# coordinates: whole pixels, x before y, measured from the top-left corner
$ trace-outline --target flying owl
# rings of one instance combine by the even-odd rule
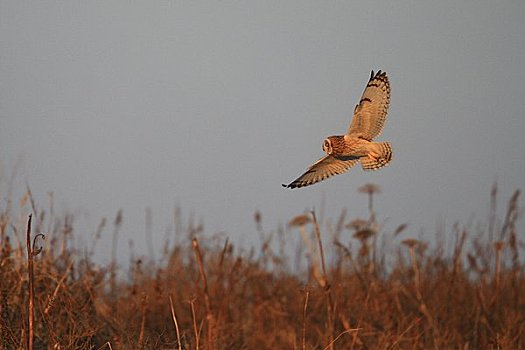
[[[325,139],[322,147],[326,155],[308,168],[306,172],[288,185],[284,184],[282,186],[293,189],[311,185],[324,180],[331,176],[344,173],[359,161],[363,169],[367,171],[382,168],[392,160],[392,148],[388,142],[373,142],[374,138],[380,134],[385,122],[390,100],[390,85],[386,73],[380,70],[376,74],[372,72],[359,104],[355,106],[353,118],[345,135],[331,136]]]

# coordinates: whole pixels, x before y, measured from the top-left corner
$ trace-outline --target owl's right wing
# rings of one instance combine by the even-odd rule
[[[373,71],[359,103],[355,108],[353,117],[347,133],[348,135],[365,139],[371,141],[380,134],[386,120],[390,99],[390,85],[386,73],[379,70],[375,76]]]
[[[288,185],[284,184],[281,186],[293,189],[311,185],[324,180],[331,176],[344,173],[358,162],[358,158],[353,158],[339,159],[329,155],[319,159],[319,160],[308,168],[307,171],[298,178]]]

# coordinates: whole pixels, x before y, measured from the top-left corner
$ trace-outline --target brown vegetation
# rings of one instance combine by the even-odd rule
[[[523,258],[523,242],[519,241],[516,224],[521,214],[518,190],[510,200],[506,213],[500,223],[496,215],[496,190],[493,194],[488,222],[475,228],[456,226],[447,235],[456,241],[449,253],[442,242],[427,242],[411,237],[406,223],[387,233],[376,220],[371,196],[379,190],[370,186],[361,191],[369,195],[370,219],[349,221],[343,213],[335,224],[319,223],[314,213],[306,213],[291,220],[287,231],[263,232],[260,212],[255,214],[256,226],[262,241],[260,251],[245,252],[226,240],[203,235],[201,226],[179,224],[177,244],[166,246],[159,263],[133,259],[126,278],[120,278],[115,259],[106,267],[93,262],[93,251],[73,246],[74,229],[71,216],[56,217],[37,211],[30,192],[19,205],[24,209],[29,199],[33,213],[32,224],[26,215],[15,214],[9,200],[0,210],[0,349],[284,349],[525,349],[525,282]],[[123,217],[120,211],[113,223],[113,243],[118,246],[117,236]],[[290,242],[299,242],[296,255],[302,262],[294,267]],[[94,239],[99,240],[106,224],[102,221]],[[41,239],[33,239],[46,228],[45,247]]]

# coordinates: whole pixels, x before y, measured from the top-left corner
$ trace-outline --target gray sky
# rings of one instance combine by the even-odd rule
[[[312,207],[320,208],[324,198],[327,217],[335,217],[346,207],[351,218],[366,215],[366,200],[356,189],[367,182],[379,183],[383,191],[377,202],[378,215],[393,228],[403,222],[411,223],[409,235],[417,235],[422,228],[430,235],[442,219],[448,223],[486,217],[491,183],[499,181],[502,205],[516,188],[525,189],[525,1],[375,1],[343,2],[268,1],[252,2],[206,1],[82,1],[0,1],[0,173],[4,179],[20,160],[16,190],[20,194],[27,179],[41,207],[47,206],[47,191],[54,191],[59,211],[71,210],[79,214],[77,229],[89,238],[101,217],[113,218],[118,208],[124,209],[123,239],[134,238],[140,250],[143,245],[144,207],[152,207],[156,248],[171,221],[174,206],[180,206],[186,218],[191,212],[204,220],[207,233],[226,231],[234,242],[248,244],[259,241],[253,223],[254,210],[262,211],[264,228],[269,230]],[[325,136],[344,133],[372,69],[388,71],[393,93],[388,121],[380,140],[391,141],[395,157],[389,168],[366,174],[359,167],[314,186],[291,191],[279,186],[296,178],[322,154],[321,143]]]

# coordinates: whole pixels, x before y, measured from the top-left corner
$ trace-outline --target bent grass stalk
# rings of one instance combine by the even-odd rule
[[[27,251],[28,263],[28,283],[29,289],[28,312],[28,327],[27,346],[28,350],[33,350],[34,336],[34,298],[35,294],[34,287],[35,282],[34,279],[34,257],[38,255],[42,251],[42,247],[35,250],[36,241],[40,238],[45,239],[45,236],[39,232],[31,241],[31,224],[32,216],[33,215],[29,214],[27,225],[26,236]]]
[[[309,292],[307,289],[305,292],[305,298],[303,310],[303,323],[302,342],[302,349],[305,350],[306,350],[306,320],[308,301],[309,296]]]
[[[208,322],[207,333],[207,343],[208,349],[213,349],[214,331],[215,326],[214,317],[212,310],[208,289],[208,284],[206,274],[204,270],[202,254],[201,253],[197,239],[193,237],[192,241],[192,245],[195,251],[199,269],[200,276],[202,281],[202,291],[204,296],[204,300],[206,312],[206,318]]]
[[[28,312],[28,327],[27,346],[28,350],[33,350],[34,325],[34,282],[33,259],[33,253],[31,247],[31,239],[30,235],[31,229],[31,222],[32,216],[33,215],[29,214],[27,225],[26,237],[28,262],[28,275],[29,289]]]
[[[178,350],[182,350],[182,346],[181,341],[179,327],[173,304],[173,301],[171,295],[169,295],[170,308],[171,312],[172,319],[175,326],[177,341],[178,346]]]
[[[321,239],[320,230],[319,224],[316,217],[315,211],[311,212],[315,228],[316,236],[318,243],[321,260],[322,272],[322,279],[318,280],[321,287],[324,288],[327,301],[327,315],[329,342],[328,349],[333,350],[334,348],[334,305],[332,295],[331,287],[328,280],[327,276],[325,259],[324,252]]]

